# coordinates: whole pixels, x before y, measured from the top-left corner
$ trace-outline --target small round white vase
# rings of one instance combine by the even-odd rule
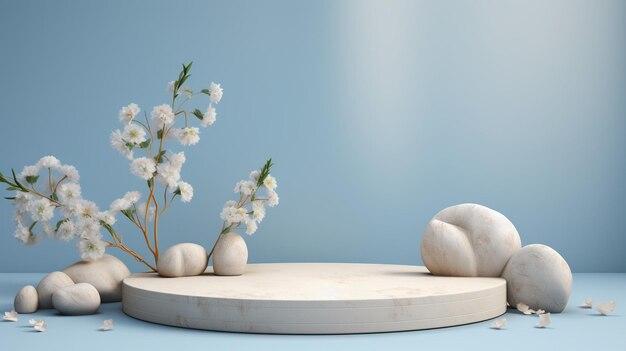
[[[243,238],[239,234],[233,233],[227,233],[219,240],[213,253],[213,268],[215,275],[222,276],[236,276],[241,275],[245,272],[248,256],[248,252],[246,244]]]

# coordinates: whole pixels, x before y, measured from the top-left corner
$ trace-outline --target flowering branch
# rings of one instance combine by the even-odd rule
[[[249,180],[242,180],[235,185],[234,192],[239,194],[239,201],[227,201],[220,215],[223,220],[222,228],[208,256],[211,257],[218,243],[224,235],[237,229],[242,224],[246,224],[246,234],[251,235],[255,233],[260,222],[264,219],[266,211],[265,204],[272,208],[279,204],[279,199],[276,189],[278,185],[276,179],[270,175],[270,170],[273,165],[271,157],[262,167],[260,171],[253,171],[250,173]],[[267,198],[262,198],[258,197],[258,191],[263,188],[266,188]],[[246,208],[247,205],[251,205],[251,209]]]
[[[197,144],[200,140],[199,129],[188,125],[187,116],[192,115],[198,118],[202,127],[211,126],[216,120],[216,109],[212,106],[221,100],[223,91],[219,84],[211,83],[208,89],[203,89],[197,94],[184,84],[190,76],[191,63],[184,65],[176,81],[169,82],[168,88],[172,95],[172,103],[154,107],[151,112],[152,124],[144,111],[145,123],[134,118],[140,113],[139,105],[132,103],[120,110],[119,119],[124,125],[123,131],[117,130],[111,134],[111,145],[131,161],[130,172],[147,182],[149,195],[144,203],[137,205],[141,196],[140,192],[132,191],[112,202],[108,210],[100,211],[95,203],[82,198],[78,171],[72,165],[63,165],[53,156],[42,157],[35,165],[26,166],[18,176],[12,169],[12,177],[6,177],[0,173],[0,183],[7,184],[7,191],[15,191],[15,196],[5,198],[13,202],[15,210],[16,238],[24,244],[35,244],[41,236],[34,231],[38,225],[44,234],[66,241],[76,237],[81,258],[85,260],[96,260],[103,256],[106,246],[119,248],[155,272],[159,256],[159,245],[158,228],[159,220],[171,205],[174,198],[178,195],[183,203],[190,202],[193,196],[193,186],[181,180],[181,169],[186,160],[183,152],[174,153],[165,149],[166,141],[174,137],[184,146]],[[124,244],[119,230],[113,227],[119,212],[138,228],[155,262],[145,259],[137,252]],[[201,94],[208,95],[210,102],[205,114],[197,109],[184,111],[183,106],[195,96]],[[46,173],[46,189],[38,191],[36,187],[41,171]],[[156,196],[157,184],[162,184],[164,195],[163,203],[159,204]],[[176,116],[185,116],[184,127],[176,128]],[[50,223],[58,207],[61,219],[54,226]],[[102,227],[113,240],[104,240],[100,231]],[[144,151],[146,156],[135,158],[134,151]],[[185,96],[176,110],[172,110],[181,95]],[[168,191],[172,192],[170,202],[166,201]]]

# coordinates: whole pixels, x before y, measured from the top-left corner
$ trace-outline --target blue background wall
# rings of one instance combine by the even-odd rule
[[[145,110],[168,101],[165,83],[174,79],[182,62],[194,61],[190,87],[205,87],[213,80],[222,83],[226,95],[218,107],[218,121],[212,128],[203,130],[201,143],[185,149],[188,161],[182,176],[196,188],[193,203],[176,205],[162,222],[161,248],[186,240],[210,246],[220,225],[219,210],[232,195],[233,184],[272,155],[282,203],[270,212],[257,233],[247,239],[251,262],[298,261],[333,261],[419,264],[419,239],[428,220],[443,207],[464,202],[478,202],[505,213],[518,228],[524,244],[546,243],[562,253],[575,272],[626,271],[624,216],[626,157],[626,1],[434,1],[430,2],[406,1],[186,1],[176,2],[154,1],[3,1],[0,7],[0,106],[0,166],[3,172],[36,162],[42,155],[53,154],[81,170],[84,196],[104,207],[127,190],[142,189],[144,183],[128,173],[128,162],[109,147],[109,132],[118,127],[117,114],[120,107],[134,101]],[[0,203],[0,272],[51,271],[78,259],[74,245],[44,239],[37,247],[22,247],[14,239],[9,202]],[[140,244],[127,224],[123,228],[130,243]],[[143,267],[115,250],[136,271]]]

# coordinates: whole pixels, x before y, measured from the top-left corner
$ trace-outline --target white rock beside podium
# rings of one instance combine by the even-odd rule
[[[435,328],[467,324],[497,317],[506,311],[506,282],[499,278],[440,277],[431,275],[424,267],[395,265],[329,263],[290,263],[286,264],[251,264],[244,275],[227,277],[213,275],[210,266],[204,275],[191,277],[163,278],[153,273],[134,274],[123,281],[123,310],[127,315],[146,321],[179,327],[234,332],[283,334],[333,334],[387,332]]]

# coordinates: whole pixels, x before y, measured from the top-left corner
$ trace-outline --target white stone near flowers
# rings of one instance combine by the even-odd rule
[[[428,224],[424,232],[421,243],[421,256],[426,267],[435,275],[445,276],[488,277],[499,277],[511,256],[521,248],[521,242],[520,237],[514,225],[501,213],[481,205],[475,204],[461,204],[446,208],[438,213]]]

